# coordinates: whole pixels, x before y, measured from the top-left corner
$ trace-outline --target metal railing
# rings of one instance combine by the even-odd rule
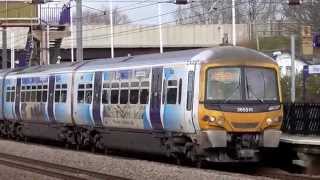
[[[320,104],[297,103],[287,103],[289,104],[284,104],[284,118],[282,126],[282,130],[284,133],[300,135],[309,135],[320,136]]]

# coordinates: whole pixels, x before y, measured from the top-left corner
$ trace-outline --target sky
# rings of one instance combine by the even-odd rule
[[[150,18],[149,17],[157,16],[158,14],[158,6],[157,2],[166,2],[163,0],[156,1],[154,0],[147,0],[149,1],[143,0],[112,0],[114,9],[116,7],[117,7],[124,13],[128,15],[130,21],[134,23],[135,24],[157,24],[158,22],[158,17]],[[103,7],[109,7],[109,1],[107,0],[83,0],[83,11],[88,9],[87,5],[91,8],[97,9],[97,10],[90,9],[92,10],[90,11],[96,11],[106,9]],[[177,5],[168,3],[161,3],[162,14],[175,11],[177,7]],[[162,16],[162,23],[164,23],[174,21],[174,13],[170,13]],[[47,5],[51,6],[55,6],[56,4],[60,4],[62,3],[58,3],[54,2],[56,3],[50,3]],[[147,20],[143,21],[139,20],[143,18]],[[75,7],[74,10],[75,12]],[[127,9],[132,9],[130,10]]]

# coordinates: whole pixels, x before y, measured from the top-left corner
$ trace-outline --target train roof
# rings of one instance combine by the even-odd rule
[[[141,67],[156,66],[172,64],[185,64],[191,61],[197,61],[201,63],[207,63],[229,61],[240,61],[264,63],[268,63],[277,64],[273,59],[266,55],[257,51],[250,49],[241,47],[225,46],[219,46],[221,47],[207,48],[195,49],[189,50],[177,51],[169,52],[161,54],[152,54],[132,56],[123,57],[99,59],[85,61],[81,62],[67,63],[48,65],[35,66],[21,69],[14,72],[10,73],[10,75],[35,74],[48,74],[57,73],[70,72],[76,69],[79,71],[92,71],[108,69],[112,69],[134,67]],[[4,70],[0,72],[0,76],[8,71]]]

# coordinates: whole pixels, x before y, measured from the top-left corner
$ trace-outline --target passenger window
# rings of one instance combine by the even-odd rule
[[[91,104],[92,100],[92,91],[91,90],[87,90],[86,92],[85,103],[87,104]]]
[[[140,104],[147,104],[149,99],[149,90],[147,89],[142,89],[140,95]]]
[[[47,102],[47,91],[43,91],[42,98],[42,102]]]
[[[11,102],[14,102],[15,98],[15,92],[13,92],[15,91],[11,92]]]
[[[25,102],[25,92],[21,92],[21,102]]]
[[[137,89],[132,89],[134,90],[130,90],[130,104],[138,104],[139,96],[139,90]]]
[[[109,99],[108,94],[108,90],[103,90],[102,97],[102,103],[104,104],[108,104],[109,102],[108,97]]]
[[[36,91],[31,91],[31,102],[36,102]]]
[[[10,102],[10,92],[6,92],[6,101],[9,102]]]
[[[177,96],[177,88],[168,88],[167,91],[167,104],[176,104]]]
[[[190,110],[192,109],[193,99],[194,83],[194,76],[193,71],[189,71],[188,76],[188,80],[187,95],[187,110],[191,111]]]
[[[181,100],[182,90],[182,80],[180,77],[179,82],[179,90],[178,103],[181,104]]]
[[[60,91],[58,90],[59,91],[55,91],[55,102],[58,103],[59,103],[60,97]]]
[[[41,102],[41,100],[42,92],[41,91],[37,91],[37,102]]]
[[[177,80],[168,80],[166,92],[166,103],[169,104],[176,104],[177,102],[177,89],[178,91],[177,84]]]
[[[128,103],[128,99],[129,91],[127,90],[121,90],[120,93],[120,104],[127,104]]]
[[[31,100],[31,91],[27,91],[26,94],[26,102],[30,102]]]
[[[61,93],[60,97],[61,95],[60,102],[65,103],[67,99],[67,91],[66,90],[62,90]]]
[[[111,104],[118,104],[118,102],[119,90],[111,90]]]
[[[78,103],[84,103],[84,91],[78,91],[78,95],[77,99]]]

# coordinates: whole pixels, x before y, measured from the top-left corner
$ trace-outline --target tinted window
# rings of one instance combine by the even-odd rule
[[[127,104],[128,103],[128,99],[129,91],[127,90],[121,90],[120,95],[120,104]]]
[[[148,89],[142,89],[140,95],[140,104],[147,104],[148,103],[149,91]]]
[[[66,90],[62,90],[61,93],[61,97],[60,102],[65,103],[67,99],[67,91]]]
[[[181,100],[182,88],[182,79],[180,79],[179,82],[179,90],[178,103],[181,104]]]
[[[21,92],[21,102],[25,102],[25,92]]]
[[[59,102],[60,100],[60,91],[55,91],[55,102]]]
[[[10,102],[10,92],[7,92],[6,95],[6,101],[9,102]]]
[[[47,102],[47,91],[43,91],[42,100],[42,102]]]
[[[35,102],[36,100],[36,91],[31,91],[31,102]]]
[[[139,90],[130,90],[130,104],[137,104],[139,99]]]
[[[30,102],[31,100],[31,91],[27,91],[26,94],[26,102]]]
[[[91,104],[92,98],[92,91],[90,90],[88,91],[87,89],[86,94],[85,101],[87,104]]]
[[[84,103],[84,91],[78,91],[78,95],[77,99],[78,103]]]
[[[111,90],[111,104],[118,104],[118,102],[119,90]]]
[[[41,102],[41,100],[42,92],[41,91],[37,91],[37,102]]]
[[[167,104],[176,104],[177,94],[177,88],[168,88],[167,91]]]
[[[102,97],[102,103],[104,104],[108,104],[109,100],[108,99],[108,90],[103,90]]]

